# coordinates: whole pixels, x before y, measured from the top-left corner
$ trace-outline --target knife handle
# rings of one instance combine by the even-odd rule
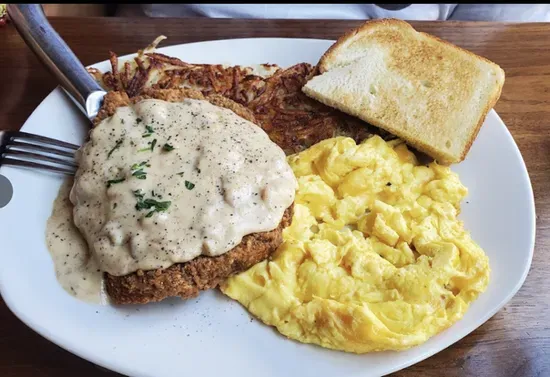
[[[63,89],[68,93],[71,98],[90,120],[97,115],[105,92],[87,71],[80,61],[47,20],[41,6],[37,4],[7,4],[7,11],[11,20],[19,33],[29,47],[45,65],[56,78]]]

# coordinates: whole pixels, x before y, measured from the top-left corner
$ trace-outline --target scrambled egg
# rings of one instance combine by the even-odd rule
[[[427,166],[419,164],[414,154],[400,141],[386,142],[377,135],[358,145],[351,138],[339,137],[323,141],[288,159],[299,182],[292,225],[283,231],[284,242],[273,257],[230,279],[222,287],[222,291],[245,306],[251,313],[289,338],[334,349],[358,353],[387,350],[401,350],[420,344],[462,318],[470,303],[487,287],[490,271],[487,256],[473,240],[457,218],[460,202],[468,192],[456,174],[446,167],[433,163]]]

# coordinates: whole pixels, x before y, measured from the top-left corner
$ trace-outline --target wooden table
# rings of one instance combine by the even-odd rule
[[[534,188],[537,211],[537,232],[535,254],[530,273],[523,287],[510,303],[485,324],[461,341],[432,357],[394,376],[414,376],[550,376],[550,116],[550,24],[521,24],[446,22],[416,22],[412,24],[419,30],[433,34],[488,58],[502,66],[506,73],[506,83],[496,109],[512,133],[525,159]],[[170,44],[219,39],[250,37],[299,37],[335,39],[344,32],[360,23],[355,21],[316,21],[177,19],[140,19],[137,23],[129,19],[103,18],[57,18],[50,21],[85,65],[106,59],[109,50],[122,54],[132,53],[145,46],[160,34],[166,35]],[[65,351],[31,331],[0,302],[0,377],[91,376],[103,375],[97,367]],[[56,84],[25,45],[12,25],[0,29],[0,129],[18,129],[34,109]]]

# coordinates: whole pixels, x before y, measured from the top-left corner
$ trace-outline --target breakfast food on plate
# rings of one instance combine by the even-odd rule
[[[417,32],[405,21],[390,19],[370,21],[340,38],[321,58],[318,65],[319,73],[304,85],[303,90],[307,95],[333,107],[364,120],[403,139],[410,145],[431,156],[441,163],[448,164],[462,161],[468,152],[488,112],[495,104],[499,98],[504,81],[504,72],[497,64],[428,34]]]
[[[345,36],[326,53],[316,68],[304,62],[287,68],[267,64],[250,67],[187,63],[154,51],[162,36],[131,60],[122,62],[111,52],[111,72],[88,70],[108,92],[88,142],[79,153],[80,166],[74,181],[63,186],[48,225],[48,239],[58,278],[66,290],[83,299],[97,294],[101,282],[112,302],[121,304],[146,303],[172,296],[193,297],[201,290],[220,286],[224,293],[244,305],[250,312],[291,339],[355,353],[405,349],[420,344],[459,320],[488,284],[490,269],[487,257],[457,218],[467,189],[449,168],[439,164],[462,160],[485,115],[498,98],[503,74],[497,65],[414,30],[403,21],[374,21]],[[404,142],[432,154],[438,161],[423,165]]]
[[[254,119],[248,110],[228,99],[216,95],[205,97],[199,92],[187,89],[147,90],[140,96],[130,100],[125,93],[108,92],[90,135],[90,140],[79,150],[77,158],[79,165],[70,197],[73,204],[74,223],[86,240],[93,258],[105,276],[105,288],[112,302],[123,304],[158,301],[170,296],[193,297],[201,290],[214,287],[231,274],[242,271],[270,255],[282,243],[281,230],[290,223],[296,180],[283,152],[260,128],[245,118]]]
[[[251,313],[289,338],[334,349],[358,353],[387,350],[402,350],[422,343],[432,336],[449,327],[463,316],[471,302],[487,287],[490,270],[487,256],[473,240],[457,218],[461,201],[467,193],[455,172],[434,162],[427,166],[419,164],[415,156],[404,144],[397,141],[386,142],[376,135],[358,145],[350,138],[341,137],[325,140],[304,151],[288,158],[299,183],[291,226],[283,231],[284,243],[270,259],[257,264],[247,271],[228,279],[221,287],[223,292],[243,304]]]

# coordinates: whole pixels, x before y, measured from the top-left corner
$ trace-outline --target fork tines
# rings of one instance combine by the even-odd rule
[[[31,134],[24,132],[0,132],[0,165],[9,165],[43,169],[73,175],[77,166],[74,157],[74,155],[79,146],[43,136]]]

